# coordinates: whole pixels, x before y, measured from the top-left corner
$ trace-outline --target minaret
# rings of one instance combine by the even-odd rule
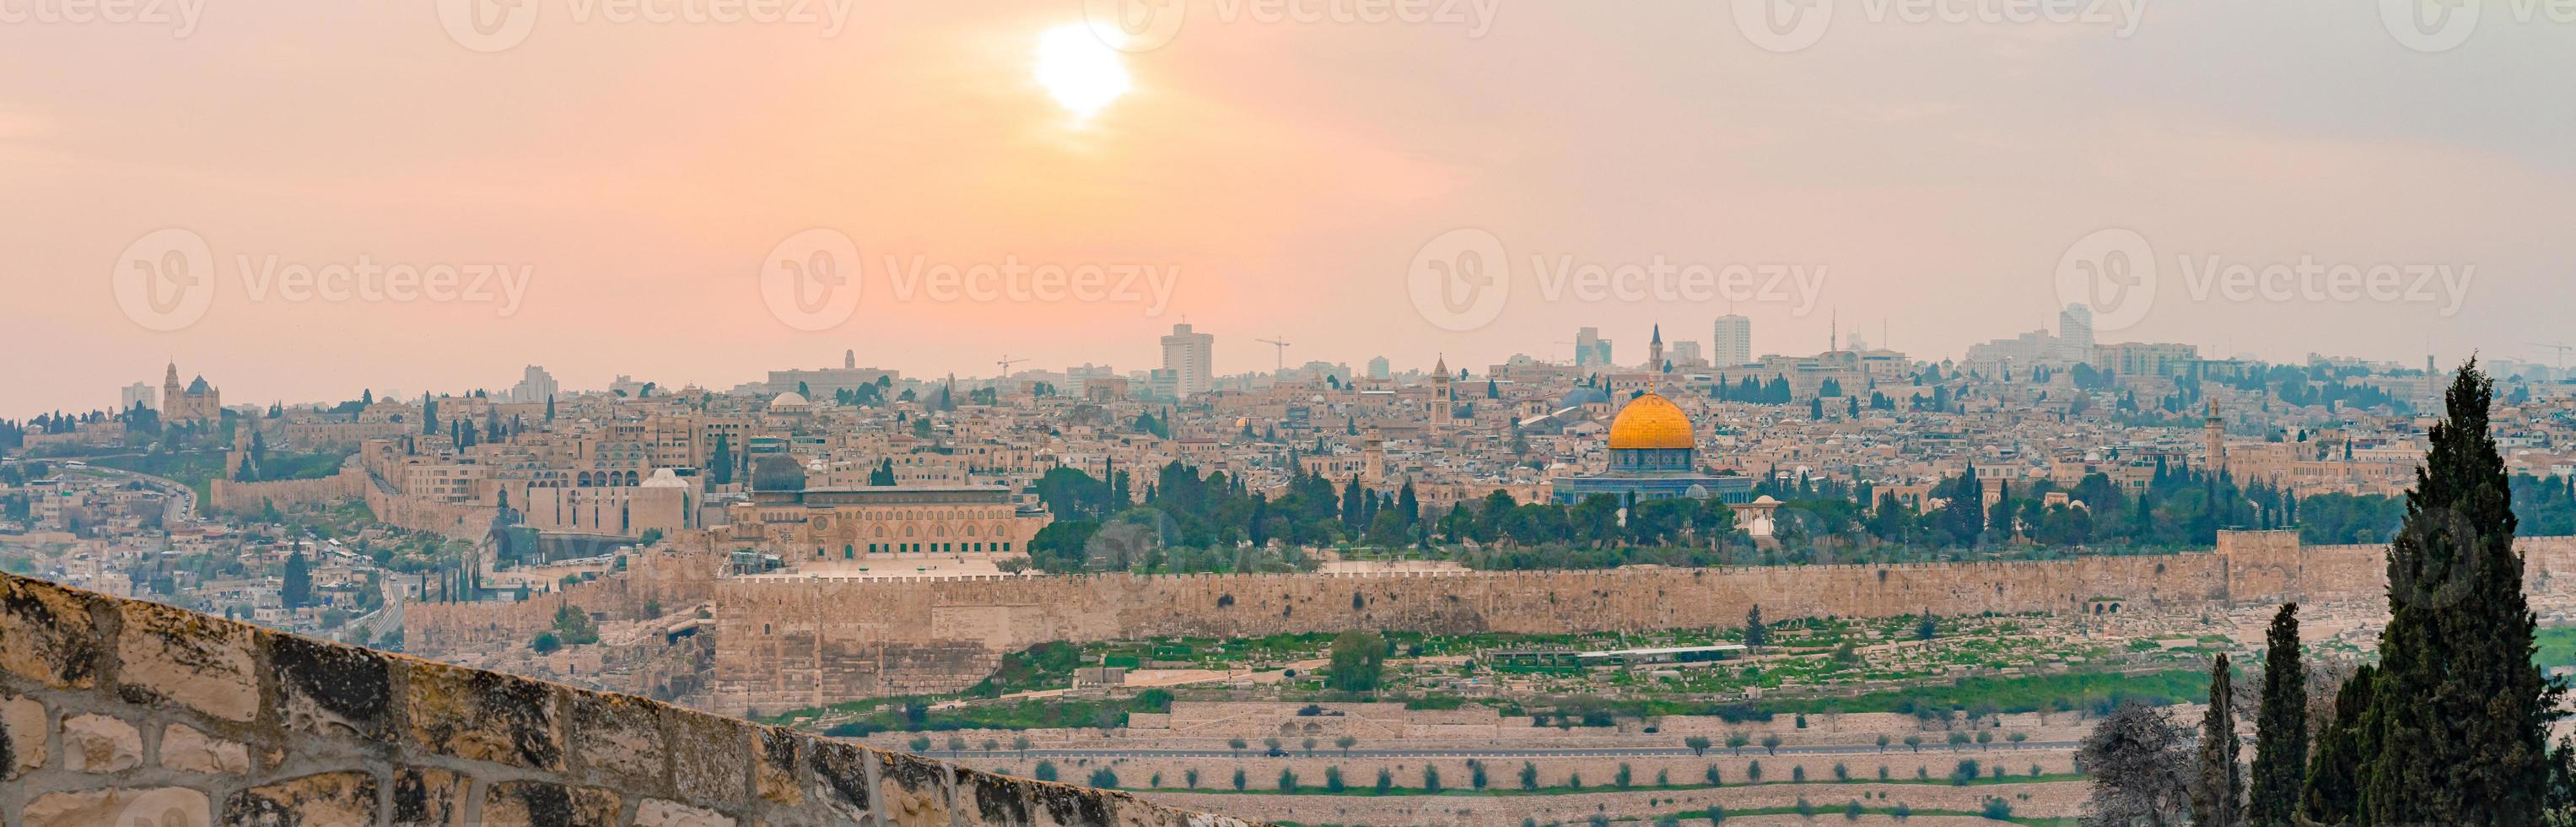
[[[1655,324],[1649,346],[1649,357],[1647,368],[1648,374],[1656,374],[1662,372],[1664,363],[1664,344],[1660,334],[1660,324]]]
[[[2208,473],[2215,475],[2224,470],[2225,448],[2224,422],[2215,409],[2215,401],[2207,402],[2204,428],[2205,450],[2204,464]]]

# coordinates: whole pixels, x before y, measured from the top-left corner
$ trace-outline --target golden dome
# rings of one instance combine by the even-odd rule
[[[1689,449],[1695,447],[1692,427],[1686,413],[1671,401],[1657,393],[1647,392],[1629,401],[1614,419],[1609,431],[1609,448],[1614,449]]]

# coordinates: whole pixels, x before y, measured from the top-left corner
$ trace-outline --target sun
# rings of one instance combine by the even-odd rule
[[[1078,118],[1087,119],[1129,91],[1131,83],[1117,51],[1102,41],[1087,26],[1065,25],[1041,34],[1035,53],[1034,77],[1060,106]]]

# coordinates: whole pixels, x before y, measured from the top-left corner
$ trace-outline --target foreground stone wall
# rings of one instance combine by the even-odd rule
[[[987,576],[919,579],[754,578],[717,583],[716,710],[777,712],[868,697],[960,690],[988,675],[1002,654],[1046,641],[1086,642],[1171,636],[1221,638],[1362,630],[1555,634],[1738,626],[1755,603],[1772,619],[1939,614],[2175,611],[2234,604],[2376,600],[2384,593],[2384,546],[2301,547],[2295,532],[2221,532],[2216,552],[2017,562],[1508,572],[1137,576],[1125,574],[1048,577]],[[2576,538],[2521,540],[2534,591],[2555,589],[2561,572],[2576,574]]]
[[[287,635],[150,603],[115,598],[0,574],[0,824],[9,827],[209,827],[355,827],[359,825],[613,827],[817,827],[824,825],[1232,825],[1238,820],[1185,813],[1120,794],[1017,779],[614,695]]]

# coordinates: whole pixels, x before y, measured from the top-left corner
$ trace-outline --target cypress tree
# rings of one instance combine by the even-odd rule
[[[2535,619],[2523,588],[2523,559],[2511,543],[2516,528],[2505,467],[2488,427],[2494,385],[2472,360],[2460,369],[2446,394],[2446,419],[2429,430],[2430,449],[2407,498],[2407,518],[2387,553],[2391,620],[2382,635],[2379,676],[2364,725],[2377,745],[2361,765],[2359,820],[2368,823],[2470,823],[2511,827],[2538,823],[2550,777],[2544,726],[2559,693],[2533,663]]]
[[[2253,827],[2293,827],[2305,781],[2307,753],[2305,675],[2301,660],[2296,602],[2283,605],[2269,626],[2260,708],[2258,712],[2255,754],[2250,778],[2251,796],[2245,812],[2245,822]]]
[[[2346,680],[2336,694],[2333,720],[2321,731],[2309,765],[2301,805],[2302,815],[2310,822],[2324,825],[2351,824],[2358,818],[2360,762],[2377,746],[2364,725],[2377,677],[2376,667],[2364,664]]]
[[[2243,778],[2238,762],[2239,750],[2232,707],[2232,682],[2228,656],[2221,654],[2213,661],[2208,708],[2204,717],[2199,754],[2200,775],[2192,790],[2191,800],[2194,824],[2200,827],[2233,827],[2240,823],[2240,802],[2243,789]]]

